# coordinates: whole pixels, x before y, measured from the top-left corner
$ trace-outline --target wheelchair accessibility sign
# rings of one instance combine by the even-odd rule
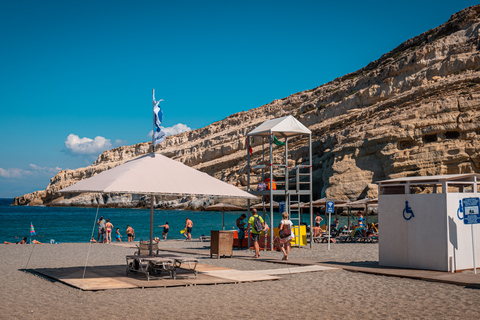
[[[480,222],[480,200],[477,196],[476,198],[464,198],[460,204],[460,206],[459,211],[463,213],[463,218],[464,224],[479,224]],[[463,209],[462,207],[463,204]]]

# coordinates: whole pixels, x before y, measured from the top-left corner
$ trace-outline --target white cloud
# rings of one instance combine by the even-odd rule
[[[185,124],[179,123],[170,127],[166,127],[166,128],[162,126],[161,127],[167,134],[167,136],[175,135],[181,133],[191,131],[192,129]],[[151,138],[153,134],[153,130],[149,132],[148,136]]]
[[[12,179],[13,178],[22,178],[30,176],[51,176],[57,173],[62,169],[58,167],[53,168],[43,167],[38,166],[34,164],[29,165],[30,170],[28,170],[17,168],[10,168],[8,169],[0,168],[0,177]]]
[[[106,150],[108,150],[126,143],[127,142],[118,139],[112,144],[111,140],[105,138],[101,136],[98,136],[93,139],[86,137],[81,138],[73,133],[69,135],[65,141],[65,145],[69,153],[80,155],[97,155],[101,153]]]
[[[38,166],[34,164],[30,164],[29,167],[36,172],[40,174],[50,175],[54,175],[58,173],[58,172],[63,169],[59,167],[58,166],[54,168],[42,167]]]
[[[79,136],[74,134],[70,134],[65,141],[65,145],[67,149],[71,152],[75,154],[98,154],[104,151],[112,148],[112,144],[110,140],[100,136],[98,136],[93,139],[87,138],[88,137],[80,138]]]

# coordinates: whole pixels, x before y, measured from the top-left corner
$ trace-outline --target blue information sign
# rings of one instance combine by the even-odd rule
[[[479,224],[480,222],[480,200],[477,196],[476,198],[464,198],[462,202],[463,202],[463,206],[464,218],[463,217],[464,224]]]
[[[334,201],[327,201],[326,204],[326,212],[329,213],[334,213]]]

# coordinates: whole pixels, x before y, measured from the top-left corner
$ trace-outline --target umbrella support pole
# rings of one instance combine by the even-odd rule
[[[152,256],[153,256],[153,252],[152,248],[153,244],[153,216],[155,201],[155,196],[153,195],[151,195],[151,199],[150,218],[150,238],[149,251],[149,255]]]

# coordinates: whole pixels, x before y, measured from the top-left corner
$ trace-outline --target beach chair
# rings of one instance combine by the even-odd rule
[[[183,276],[186,277],[194,277],[196,280],[198,277],[198,272],[196,269],[196,267],[199,261],[198,259],[189,257],[180,257],[174,256],[170,259],[174,260],[173,275],[172,274],[173,279],[176,279],[177,275],[177,269],[182,268],[180,269],[185,270],[193,273],[193,276]]]
[[[126,272],[127,277],[131,273],[143,273],[147,277],[147,281],[150,281],[151,279],[174,278],[175,270],[175,260],[171,258],[159,257],[144,255],[139,255],[135,254],[133,255],[127,255],[126,258],[127,265]],[[164,271],[168,272],[168,275],[164,276],[160,274]]]
[[[136,246],[138,250],[133,254],[138,255],[149,255],[150,251],[150,242],[148,241],[144,241],[140,240],[139,244],[137,245]],[[152,252],[154,255],[158,255],[159,250],[158,246],[158,242],[154,241],[153,240],[152,247]]]

